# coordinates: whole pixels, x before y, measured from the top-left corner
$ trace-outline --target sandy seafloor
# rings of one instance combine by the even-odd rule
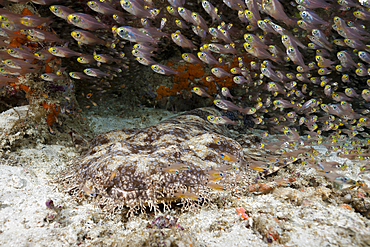
[[[12,152],[7,159],[0,160],[0,246],[145,246],[151,244],[155,246],[157,240],[165,246],[200,246],[274,246],[283,243],[288,246],[370,246],[370,220],[351,209],[339,207],[341,199],[335,198],[336,190],[324,183],[312,187],[303,179],[310,177],[322,177],[312,168],[295,168],[301,175],[297,181],[308,186],[298,189],[287,187],[279,187],[269,193],[260,195],[245,193],[237,198],[228,192],[215,192],[218,202],[195,212],[181,212],[177,209],[165,213],[178,218],[178,223],[182,228],[165,228],[161,230],[148,227],[156,216],[152,215],[139,214],[127,220],[121,214],[108,220],[98,207],[94,206],[93,199],[78,204],[70,195],[59,191],[58,186],[50,181],[55,177],[57,173],[67,166],[70,159],[79,155],[69,140],[52,145],[38,144],[31,147],[26,145]],[[123,119],[119,117],[106,115],[103,117],[92,114],[88,116],[95,133],[121,128],[144,127],[171,116],[171,112],[154,109],[143,109],[143,117]],[[358,176],[360,166],[348,161],[348,169],[340,172],[356,180],[370,181],[370,174]],[[0,125],[2,136],[17,118],[14,112],[8,111],[0,115]],[[235,207],[243,207],[249,217],[246,221],[236,212]],[[269,233],[276,236],[278,242],[268,243],[265,236]],[[48,209],[45,203],[51,199],[58,210]],[[324,153],[327,149],[323,146],[317,146],[317,150]],[[331,159],[344,163],[343,159],[332,157]],[[24,112],[25,107],[18,108],[18,112]],[[348,193],[355,197],[356,192]]]

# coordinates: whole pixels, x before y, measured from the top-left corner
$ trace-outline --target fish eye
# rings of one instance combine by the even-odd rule
[[[160,9],[154,9],[150,11],[154,16],[158,15],[160,11],[158,10]]]
[[[129,1],[125,0],[127,1],[123,1],[123,5],[126,7],[130,7],[130,5],[131,5]]]
[[[182,7],[179,7],[178,9],[179,13],[184,13],[185,11],[186,10]]]
[[[174,9],[172,6],[167,6],[167,11],[170,13],[174,13],[175,10]]]
[[[266,27],[266,23],[264,21],[260,20],[258,21],[257,22],[258,26],[261,27]]]

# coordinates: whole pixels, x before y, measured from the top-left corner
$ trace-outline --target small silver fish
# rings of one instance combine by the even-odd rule
[[[218,10],[208,1],[204,0],[203,2],[202,0],[202,6],[207,13],[212,17],[212,21],[214,22],[215,20],[220,21],[221,21],[221,17],[217,14]]]
[[[85,54],[83,55],[78,57],[77,60],[79,63],[83,64],[87,64],[95,62],[94,56],[92,55]]]
[[[183,53],[182,56],[183,60],[189,63],[196,64],[201,64],[201,61],[194,55],[190,53]]]
[[[141,5],[137,2],[133,0],[121,0],[120,3],[123,9],[135,16],[146,18],[155,18],[155,13],[151,13],[148,9],[146,9]]]
[[[200,60],[210,65],[220,65],[220,64],[211,54],[204,51],[202,52],[198,52],[197,54]]]
[[[157,63],[157,62],[148,57],[136,57],[136,60],[140,63],[144,65],[152,65]]]
[[[207,120],[211,123],[218,125],[223,125],[228,124],[237,125],[237,123],[236,122],[231,120],[227,117],[225,116],[221,116],[209,115],[208,117],[207,115]]]
[[[180,33],[175,32],[177,33],[172,33],[171,36],[172,40],[179,46],[180,46],[184,48],[197,49],[197,47],[189,40],[186,37]]]
[[[109,26],[99,21],[92,16],[84,13],[74,13],[67,16],[67,17],[70,23],[78,27],[85,29],[92,30],[105,29],[109,29]]]
[[[217,100],[214,100],[214,104],[221,109],[226,110],[235,110],[239,111],[248,115],[254,114],[256,111],[256,109],[251,107],[247,108],[242,108],[237,106],[231,102],[226,100],[219,99],[215,99]]]
[[[52,55],[60,57],[68,57],[79,56],[83,54],[74,51],[66,47],[59,47],[53,46],[55,47],[50,47],[48,50]]]
[[[104,1],[89,1],[88,3],[87,1],[87,6],[91,9],[99,13],[107,15],[113,15],[115,14],[120,16],[124,14],[118,10],[114,9],[108,2]]]
[[[311,24],[318,25],[326,25],[329,23],[322,19],[315,13],[314,12],[309,10],[304,10],[306,11],[301,11],[300,14],[301,18],[305,21]]]
[[[85,70],[84,68],[84,73],[89,76],[96,77],[111,77],[111,75],[100,70],[95,68],[86,68]]]
[[[136,28],[129,26],[124,26],[117,28],[115,31],[120,37],[131,42],[142,43],[152,43],[156,44],[157,42],[151,37],[145,34]]]
[[[63,19],[68,20],[68,15],[69,15],[76,12],[74,10],[62,5],[53,5],[49,7],[50,11],[57,16]]]
[[[109,47],[109,43],[97,37],[92,33],[88,31],[80,30],[75,30],[71,32],[71,36],[80,44],[92,45],[99,44]]]
[[[81,72],[69,72],[69,75],[71,78],[80,80],[83,79],[87,79],[91,80],[92,77],[88,76]]]
[[[24,25],[28,27],[36,27],[41,26],[44,24],[50,24],[52,21],[52,17],[41,17],[34,15],[25,15],[27,16],[23,16],[20,20],[20,22]]]
[[[230,90],[226,87],[222,87],[221,92],[223,96],[228,97],[232,99],[235,97],[231,95]]]
[[[51,73],[43,73],[45,74],[41,74],[40,78],[46,81],[52,81],[65,80],[66,78],[66,77],[55,75],[57,74]]]
[[[281,3],[277,0],[262,0],[262,7],[264,11],[275,19],[278,20],[282,21],[286,24],[290,26],[295,26],[296,22],[295,20],[287,16]]]
[[[164,65],[158,64],[155,64],[151,65],[152,70],[157,73],[165,75],[176,74],[180,74],[177,71],[173,70],[170,68]]]
[[[221,78],[233,76],[231,74],[227,72],[224,69],[216,67],[211,69],[212,75],[213,73],[216,77]]]

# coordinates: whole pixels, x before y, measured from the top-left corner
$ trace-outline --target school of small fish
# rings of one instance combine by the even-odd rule
[[[32,14],[25,15],[13,13],[5,8],[0,9],[1,43],[6,49],[0,53],[3,63],[0,72],[1,85],[12,84],[17,76],[27,73],[34,73],[41,64],[35,60],[47,62],[76,58],[82,69],[70,68],[49,71],[41,75],[41,79],[48,81],[71,80],[90,80],[96,78],[111,80],[123,70],[130,70],[127,61],[131,58],[136,60],[139,66],[149,66],[154,72],[162,75],[179,76],[176,65],[169,66],[160,61],[161,47],[170,47],[173,56],[169,58],[179,63],[202,64],[208,73],[207,82],[217,84],[218,94],[209,93],[207,86],[197,81],[190,82],[197,97],[211,98],[214,106],[220,109],[220,114],[206,116],[206,120],[216,126],[239,126],[241,119],[227,114],[233,112],[235,116],[248,116],[253,120],[255,128],[265,129],[262,139],[272,133],[280,136],[280,142],[270,143],[264,138],[260,148],[273,153],[262,160],[252,159],[248,161],[250,168],[262,172],[301,159],[303,164],[317,169],[329,180],[341,188],[360,188],[370,193],[367,183],[361,180],[361,176],[369,171],[368,161],[370,154],[368,149],[370,101],[370,44],[366,43],[370,36],[370,0],[297,0],[293,1],[261,0],[186,1],[182,0],[157,1],[153,0],[108,0],[81,2],[81,8],[75,10],[63,0],[32,0],[33,4],[47,5],[52,15],[45,18]],[[353,180],[336,172],[346,169],[346,165],[325,160],[317,161],[318,151],[313,147],[319,144],[326,146],[328,150],[325,156],[336,155],[350,160],[360,167],[359,180]],[[70,34],[71,38],[63,40],[47,26],[53,22],[63,22],[75,28]],[[161,170],[167,174],[177,174],[190,169],[186,165],[176,162]],[[16,38],[27,38],[27,42],[44,43],[43,48],[31,48],[23,44],[17,45],[11,42]],[[217,158],[236,163],[241,159],[228,152],[217,152]],[[173,190],[173,197],[198,199],[194,192]],[[115,180],[122,171],[114,172],[106,175],[106,185]],[[95,194],[94,185],[83,184],[80,188],[88,194]],[[217,82],[231,78],[235,87],[221,87]],[[221,179],[223,173],[218,170],[207,174],[215,180]],[[122,189],[116,189],[114,197],[127,196]],[[212,181],[207,187],[223,190],[220,186]],[[156,201],[150,194],[141,196],[151,200],[150,205]],[[13,0],[10,2],[23,3],[29,1]],[[128,198],[126,204],[136,206]],[[69,43],[78,44],[74,50]],[[2,6],[7,6],[7,1],[1,1]],[[229,66],[236,60],[238,66]],[[89,47],[89,53],[82,47]]]

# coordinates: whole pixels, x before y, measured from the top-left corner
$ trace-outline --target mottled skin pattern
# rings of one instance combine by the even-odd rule
[[[223,151],[235,156],[243,161],[243,148],[239,143],[228,137],[230,133],[226,127],[213,125],[206,120],[207,115],[220,115],[220,112],[212,108],[203,108],[191,111],[147,128],[141,129],[123,129],[100,134],[91,141],[91,145],[87,154],[75,160],[71,168],[63,174],[62,182],[66,190],[76,195],[86,194],[102,196],[106,204],[116,207],[128,206],[132,212],[144,206],[157,208],[157,204],[180,199],[173,193],[190,192],[202,197],[203,192],[214,190],[207,186],[210,177],[208,170],[215,170],[226,165],[241,165],[220,158],[218,154]],[[177,174],[161,170],[176,162],[188,165],[191,169],[179,170]]]

